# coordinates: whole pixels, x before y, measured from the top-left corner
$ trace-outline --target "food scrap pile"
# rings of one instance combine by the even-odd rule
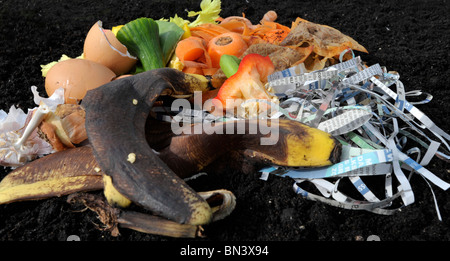
[[[272,175],[292,178],[294,191],[305,198],[344,208],[363,210],[389,215],[414,202],[414,195],[409,182],[409,175],[417,175],[446,191],[450,185],[424,168],[434,156],[449,161],[449,135],[437,126],[414,105],[430,102],[432,96],[418,91],[407,91],[401,82],[399,73],[390,71],[378,64],[367,66],[355,52],[368,52],[361,44],[334,28],[298,18],[289,25],[277,24],[277,13],[269,10],[257,24],[242,16],[220,17],[220,0],[202,0],[200,12],[188,12],[188,17],[196,17],[192,22],[176,15],[169,19],[140,18],[106,30],[98,20],[87,33],[82,54],[77,58],[62,56],[61,60],[42,66],[47,98],[42,97],[33,89],[36,107],[25,113],[13,106],[8,113],[0,111],[0,165],[18,168],[42,156],[79,147],[88,141],[88,136],[84,127],[86,115],[81,105],[88,91],[120,79],[161,68],[169,68],[191,75],[203,82],[207,81],[213,87],[202,92],[200,111],[193,101],[193,109],[186,111],[169,111],[173,108],[154,108],[154,114],[160,114],[161,121],[202,122],[224,122],[254,119],[288,120],[301,123],[330,134],[343,147],[338,162],[317,168],[305,168],[301,166],[282,166],[273,164],[261,170],[263,180]],[[28,195],[20,195],[20,186],[33,187],[27,180],[11,182],[9,177],[0,182],[0,204],[33,198]],[[371,191],[371,184],[364,183],[364,176],[385,176],[385,194],[383,198]],[[349,179],[359,193],[358,198],[349,197],[339,186],[342,179]],[[103,180],[96,180],[89,190],[103,188]],[[407,97],[423,97],[423,101],[409,102]],[[314,192],[307,191],[302,185],[312,183]],[[45,185],[53,185],[52,181],[35,179]],[[81,185],[65,193],[86,189]],[[85,177],[79,182],[86,182],[92,177]],[[135,105],[140,101],[132,100]]]

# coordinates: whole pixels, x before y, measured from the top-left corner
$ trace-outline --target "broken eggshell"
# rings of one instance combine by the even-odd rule
[[[98,87],[113,80],[116,76],[114,72],[105,66],[89,60],[83,59],[71,59],[69,60],[61,61],[54,65],[48,72],[45,81],[45,88],[48,96],[50,96],[60,87],[64,88],[65,103],[76,104],[86,95],[87,91]]]
[[[137,58],[131,56],[127,50],[126,46],[119,41],[111,30],[103,29],[101,21],[98,21],[92,26],[85,39],[84,46],[84,55],[85,59],[99,63],[114,71],[116,75],[121,75],[130,71],[137,61]]]

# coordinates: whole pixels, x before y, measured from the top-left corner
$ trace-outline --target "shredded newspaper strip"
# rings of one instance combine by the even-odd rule
[[[331,166],[322,168],[290,168],[279,166],[270,166],[260,170],[262,179],[267,180],[270,175],[292,178],[294,192],[309,200],[317,201],[344,209],[363,210],[385,215],[391,215],[414,202],[414,194],[409,181],[412,175],[419,175],[424,178],[434,196],[433,185],[446,191],[450,184],[425,168],[434,156],[441,160],[449,161],[450,147],[448,143],[450,136],[415,106],[430,102],[433,96],[420,90],[406,91],[398,73],[389,71],[378,64],[366,66],[359,56],[317,71],[307,72],[299,65],[273,74],[268,77],[268,90],[279,97],[279,104],[263,100],[258,101],[270,103],[275,112],[271,114],[271,118],[285,118],[301,122],[329,133],[342,143],[343,151],[340,162]],[[173,122],[208,122],[232,120],[240,120],[233,117],[216,117],[201,109],[155,108],[155,113],[160,119]],[[346,178],[355,188],[359,197],[351,196],[339,186]],[[370,176],[384,177],[384,195],[380,195],[380,182],[371,185],[372,179],[364,180]],[[419,98],[423,96],[423,101],[407,102],[408,97]],[[442,220],[435,197],[435,206],[438,218]],[[415,147],[405,150],[407,142],[414,143]],[[306,183],[313,184],[307,186],[312,192],[305,190]]]

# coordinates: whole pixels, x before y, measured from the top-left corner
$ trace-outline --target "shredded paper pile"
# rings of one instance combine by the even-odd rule
[[[343,146],[341,161],[331,166],[322,168],[290,168],[278,166],[272,166],[259,170],[262,174],[261,179],[267,180],[270,174],[283,177],[291,177],[294,181],[293,188],[296,193],[310,200],[318,201],[345,209],[365,210],[380,214],[391,215],[414,202],[414,193],[409,181],[411,175],[419,175],[423,177],[433,193],[431,183],[446,191],[450,185],[425,168],[434,156],[442,160],[449,161],[449,135],[433,123],[431,119],[418,109],[416,105],[429,103],[433,97],[429,94],[418,90],[406,91],[397,72],[391,72],[378,64],[367,67],[358,55],[352,59],[323,69],[303,74],[301,68],[294,67],[269,75],[267,88],[279,98],[279,104],[271,104],[276,112],[271,114],[272,119],[281,117],[300,122],[327,132],[334,136]],[[166,117],[167,120],[191,121],[217,121],[236,120],[236,118],[223,118],[219,119],[204,111],[185,110],[177,113],[177,117]],[[364,176],[384,176],[385,194],[382,199],[372,191],[381,184],[371,184],[362,180]],[[361,199],[352,198],[339,189],[340,180],[349,179],[361,196]],[[301,187],[306,183],[312,183],[318,192],[314,194]],[[441,220],[439,210],[436,202],[437,217]],[[409,102],[408,96],[420,101]],[[371,185],[376,186],[371,191]],[[399,204],[393,203],[400,200]]]

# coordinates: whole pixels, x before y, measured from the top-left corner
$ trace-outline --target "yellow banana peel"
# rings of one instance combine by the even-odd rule
[[[84,147],[74,148],[52,154],[34,161],[12,171],[0,182],[0,204],[5,204],[19,201],[44,199],[46,198],[65,195],[81,191],[86,191],[99,190],[103,188],[102,174],[96,171],[97,164],[92,156],[90,147]],[[79,164],[72,164],[75,162]]]

